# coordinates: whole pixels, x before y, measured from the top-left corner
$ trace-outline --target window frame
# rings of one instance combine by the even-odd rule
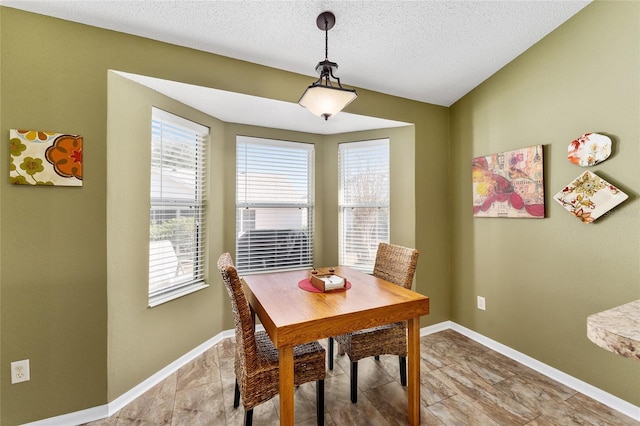
[[[373,273],[378,242],[390,242],[391,213],[390,204],[390,138],[380,138],[371,140],[340,143],[338,147],[338,205],[339,215],[338,256],[340,265],[349,266],[367,273]],[[358,189],[345,186],[347,178],[344,174],[347,170],[351,173],[360,170],[369,173],[374,166],[377,171],[381,166],[386,166],[386,170],[383,174],[383,181],[382,188],[377,189],[384,192],[376,199],[363,200],[356,194],[351,194]],[[363,238],[363,244],[353,243],[347,243],[347,234],[355,235],[353,229],[348,229],[353,219],[347,216],[348,212],[353,212],[359,209],[375,209],[374,238],[368,242]],[[366,152],[369,148],[377,155],[384,151],[383,158],[358,155]],[[380,160],[382,162],[371,165],[364,164],[368,161],[376,161]],[[364,260],[352,260],[362,258],[353,251],[363,253]]]
[[[235,238],[236,249],[235,262],[239,272],[244,274],[312,268],[313,264],[314,244],[315,192],[315,145],[311,143],[238,135],[236,135],[236,173],[235,210],[236,221]],[[276,246],[281,246],[294,243],[297,247],[289,252],[296,252],[299,259],[286,254],[286,248],[281,250]],[[279,217],[284,221],[276,224],[273,213],[278,210],[283,210]],[[298,154],[285,161],[286,150],[295,150]],[[274,222],[274,229],[262,228],[264,223]],[[287,200],[286,197],[301,197],[298,201]],[[304,187],[304,195],[289,187],[295,186],[299,192]],[[287,220],[300,222],[299,228]],[[295,210],[306,210],[306,213],[295,214]],[[269,250],[264,254],[255,254],[261,250]],[[304,182],[302,177],[306,167],[306,176]],[[263,219],[259,218],[261,209],[263,214]],[[267,200],[265,194],[269,194],[271,199]],[[274,189],[279,184],[277,194]],[[286,214],[290,219],[282,219]],[[282,227],[289,223],[291,227]],[[249,217],[244,221],[247,212]],[[250,177],[248,173],[256,174]]]
[[[208,178],[208,148],[210,131],[208,127],[152,106],[151,133],[151,155],[150,169],[151,177],[149,209],[149,255],[148,306],[153,307],[208,287],[205,278],[206,265]],[[179,149],[186,149],[187,155],[171,158]],[[160,149],[161,157],[154,157],[154,151]],[[176,171],[180,165],[184,166],[182,172]],[[175,184],[179,179],[184,188]],[[169,134],[175,134],[176,138],[172,140]],[[162,218],[160,223],[156,219],[158,215]],[[154,239],[159,235],[163,235],[162,239]],[[151,289],[155,285],[161,285],[156,289]],[[175,217],[165,218],[175,213]],[[168,165],[172,167],[167,174]],[[181,218],[188,218],[181,223]],[[159,176],[154,179],[154,173]]]

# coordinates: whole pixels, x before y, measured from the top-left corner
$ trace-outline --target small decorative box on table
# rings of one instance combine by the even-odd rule
[[[346,289],[347,281],[345,278],[334,274],[319,274],[321,275],[312,274],[310,277],[310,281],[313,286],[323,292],[342,290]]]

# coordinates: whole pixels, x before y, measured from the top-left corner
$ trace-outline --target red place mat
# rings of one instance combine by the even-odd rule
[[[322,293],[322,291],[312,285],[310,279],[308,278],[300,281],[299,280],[298,286],[302,289],[311,292]],[[342,289],[332,290],[327,293],[345,291],[351,288],[351,283],[347,280],[346,284],[345,289]]]

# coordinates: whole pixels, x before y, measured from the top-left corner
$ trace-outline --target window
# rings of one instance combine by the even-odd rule
[[[206,150],[205,143],[209,132],[208,128],[153,107],[152,116],[150,218],[149,282],[149,302],[152,306],[196,290],[205,286],[204,275],[206,188]]]
[[[341,265],[350,266],[370,274],[373,270],[378,242],[389,242],[389,139],[381,139],[361,142],[343,143],[339,145],[339,261]]]
[[[236,267],[242,273],[274,270],[307,268],[313,265],[313,213],[314,145],[310,144],[238,136],[236,143],[237,154],[236,171]]]

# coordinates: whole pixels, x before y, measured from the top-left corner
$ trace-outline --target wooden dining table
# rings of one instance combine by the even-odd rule
[[[349,289],[327,292],[311,292],[300,287],[299,283],[310,277],[310,270],[286,271],[243,276],[243,287],[252,309],[257,316],[279,352],[280,425],[294,425],[294,375],[293,346],[300,344],[375,326],[406,320],[408,324],[407,388],[408,402],[407,420],[410,425],[420,425],[420,316],[429,314],[429,297],[349,267],[340,266],[333,268],[333,274],[346,278],[350,285]],[[319,274],[328,273],[328,269],[318,269]]]

